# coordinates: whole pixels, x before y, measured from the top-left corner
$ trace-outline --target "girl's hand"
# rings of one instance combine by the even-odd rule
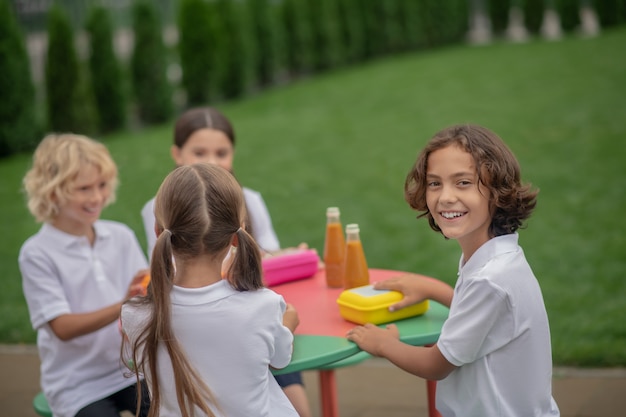
[[[399,340],[399,332],[395,324],[388,324],[385,329],[376,326],[370,323],[363,326],[358,326],[348,331],[347,338],[358,345],[363,350],[375,356],[383,356],[383,348],[391,342],[395,342]]]
[[[136,296],[145,296],[147,293],[147,287],[143,283],[144,280],[149,273],[149,269],[144,269],[137,272],[133,278],[129,287],[125,300],[127,300]]]
[[[286,310],[283,314],[283,325],[291,330],[292,334],[294,332],[299,324],[299,317],[297,312],[295,308],[292,304],[287,304]]]

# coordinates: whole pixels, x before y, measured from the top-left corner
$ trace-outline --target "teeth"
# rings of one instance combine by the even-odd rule
[[[445,218],[450,219],[462,216],[465,213],[459,212],[442,212],[441,215]]]

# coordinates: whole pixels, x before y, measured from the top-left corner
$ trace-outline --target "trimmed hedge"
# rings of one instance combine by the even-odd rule
[[[277,52],[275,47],[276,37],[275,28],[278,22],[275,22],[274,5],[270,4],[270,0],[247,0],[247,11],[251,28],[252,53],[254,54],[253,67],[253,78],[255,83],[262,87],[270,86],[274,80],[275,73],[277,69]]]
[[[95,133],[96,125],[93,98],[89,86],[84,77],[84,72],[81,68],[77,55],[74,42],[74,33],[70,22],[66,14],[56,3],[51,9],[48,15],[48,51],[45,72],[46,86],[47,110],[49,129],[56,132],[71,132],[89,135]]]
[[[113,31],[109,11],[103,7],[96,5],[91,11],[87,21],[86,28],[90,36],[90,49],[89,64],[92,85],[98,117],[99,132],[108,132],[120,130],[125,126],[126,117],[124,88],[121,68],[113,47]]]
[[[217,68],[221,96],[226,99],[233,99],[241,97],[244,93],[246,88],[246,66],[247,62],[243,51],[245,50],[242,34],[243,30],[241,23],[242,11],[239,2],[228,0],[218,0],[212,4],[212,9],[213,15],[217,24],[217,29],[216,33],[219,37],[217,41],[218,59],[218,70]]]
[[[186,93],[187,105],[192,106],[207,104],[212,93],[217,90],[215,73],[217,56],[217,40],[215,34],[215,24],[211,18],[208,4],[203,0],[182,0],[179,7],[177,24],[179,33],[179,42],[178,47],[182,72],[182,87]]]
[[[155,124],[167,121],[173,115],[172,90],[167,79],[167,70],[166,51],[162,36],[162,26],[157,12],[153,3],[147,0],[137,0],[133,5],[133,29],[135,41],[133,52],[131,58],[131,73],[138,116],[141,121],[148,124]]]
[[[626,0],[589,0],[597,12],[601,25],[605,27],[617,26],[626,23]]]
[[[18,152],[32,149],[40,138],[41,132],[36,118],[35,103],[35,92],[23,35],[8,2],[2,1],[0,5],[0,90],[2,98],[0,102],[0,158]]]

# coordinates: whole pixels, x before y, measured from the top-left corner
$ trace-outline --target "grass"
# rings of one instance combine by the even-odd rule
[[[418,151],[434,132],[452,123],[467,122],[483,124],[501,135],[520,159],[524,179],[541,189],[538,208],[519,239],[541,284],[551,324],[554,362],[561,365],[596,366],[626,366],[626,323],[622,318],[626,309],[626,221],[621,211],[626,205],[623,181],[626,175],[626,71],[626,30],[621,28],[592,39],[569,38],[559,42],[538,41],[519,45],[499,43],[482,47],[461,46],[394,57],[285,86],[236,103],[219,106],[235,123],[238,137],[235,171],[242,183],[263,193],[283,247],[304,241],[322,250],[326,206],[339,205],[344,223],[359,222],[369,266],[420,272],[454,283],[460,251],[457,244],[431,231],[424,220],[418,220],[403,199],[403,180]],[[21,243],[38,229],[26,210],[19,183],[31,160],[27,154],[0,161],[0,206],[3,216],[3,239],[0,243],[0,271],[3,289],[0,293],[0,341],[6,343],[34,343],[24,302],[16,259]],[[134,229],[143,244],[145,240],[139,212],[172,167],[169,155],[171,125],[103,137],[119,165],[121,181],[117,203],[106,209],[103,217],[124,221]]]

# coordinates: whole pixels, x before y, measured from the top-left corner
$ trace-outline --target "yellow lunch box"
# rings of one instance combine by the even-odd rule
[[[365,286],[344,290],[336,301],[339,306],[340,315],[347,320],[359,324],[371,323],[376,324],[381,324],[419,315],[425,314],[429,307],[428,299],[421,302],[393,312],[389,311],[388,307],[400,301],[403,297],[402,293],[395,291],[374,289],[372,284]]]

